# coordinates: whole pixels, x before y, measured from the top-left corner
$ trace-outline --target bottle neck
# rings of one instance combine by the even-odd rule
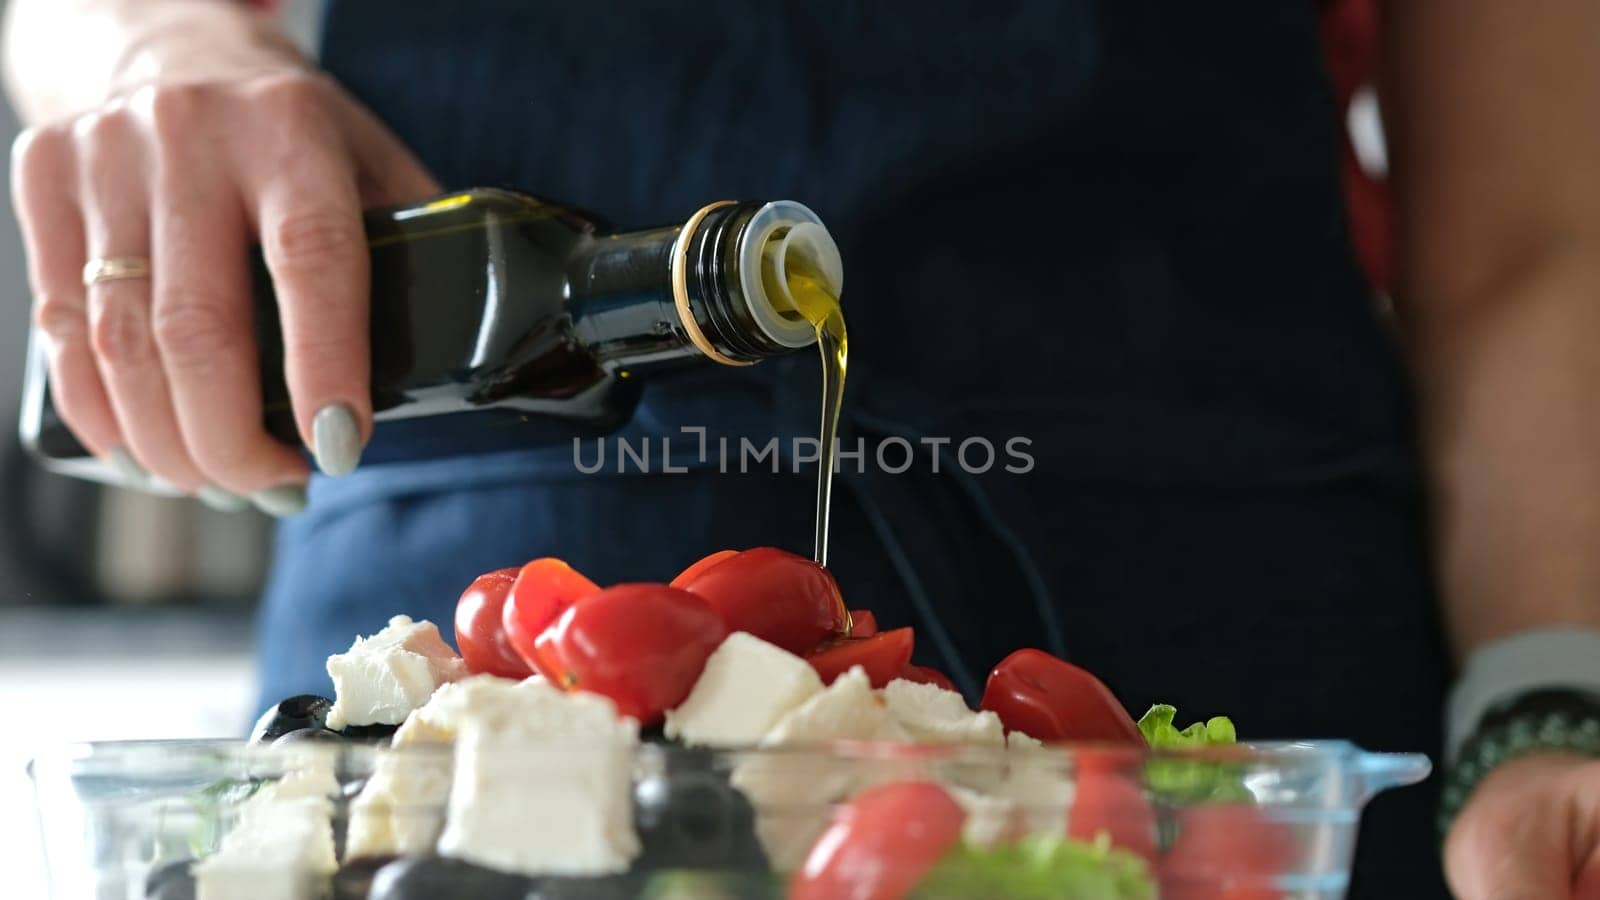
[[[591,238],[578,247],[568,268],[569,303],[575,333],[602,365],[615,369],[635,369],[682,359],[703,358],[727,365],[747,365],[814,344],[812,327],[780,312],[762,285],[759,268],[762,247],[789,225],[816,217],[796,203],[712,203],[682,225]]]

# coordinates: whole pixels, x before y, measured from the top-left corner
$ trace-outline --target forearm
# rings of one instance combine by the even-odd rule
[[[95,107],[108,99],[148,83],[207,79],[265,69],[300,59],[296,48],[269,18],[231,0],[11,0],[6,16],[4,37],[5,81],[14,105],[29,125],[50,121]]]
[[[1410,334],[1420,393],[1424,441],[1433,481],[1437,559],[1452,640],[1463,655],[1487,642],[1525,630],[1553,625],[1600,626],[1600,233],[1557,237],[1479,288],[1482,296],[1461,296],[1412,315]]]
[[[1434,486],[1437,559],[1452,637],[1462,656],[1498,637],[1545,625],[1600,625],[1600,169],[1600,8],[1587,0],[1552,0],[1531,6],[1488,0],[1397,0],[1386,5],[1383,97],[1393,160],[1401,275],[1397,295],[1418,385],[1424,440]]]

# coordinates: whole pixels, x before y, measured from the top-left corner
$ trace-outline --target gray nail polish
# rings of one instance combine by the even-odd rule
[[[257,492],[251,499],[255,506],[263,512],[279,518],[295,515],[304,510],[307,504],[307,493],[304,485],[294,484],[285,484]]]
[[[125,449],[119,448],[109,452],[107,460],[121,478],[129,487],[143,488],[149,481],[149,474]]]
[[[203,484],[195,492],[195,497],[208,507],[221,512],[236,512],[243,509],[248,503],[244,498],[211,484]]]
[[[353,413],[348,407],[340,404],[330,404],[317,412],[313,420],[313,451],[318,467],[328,476],[337,476],[347,474],[355,469],[359,462],[362,451],[359,426]]]

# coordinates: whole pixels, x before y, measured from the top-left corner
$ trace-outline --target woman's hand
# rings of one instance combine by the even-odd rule
[[[130,50],[127,57],[155,80],[125,90],[88,112],[26,131],[13,149],[13,189],[27,249],[36,323],[48,338],[52,392],[63,419],[94,454],[126,464],[132,461],[173,486],[219,503],[247,496],[272,513],[294,512],[303,504],[307,467],[299,454],[270,437],[263,428],[247,253],[259,239],[276,288],[286,351],[286,374],[300,435],[323,469],[335,475],[353,469],[371,429],[368,330],[368,260],[360,216],[362,208],[436,193],[431,177],[393,135],[339,87],[275,46],[248,60],[234,49],[218,59],[218,78],[202,77],[203,35],[189,35],[181,70],[162,65],[159,49]],[[152,276],[83,285],[85,261],[113,257],[149,257]]]
[[[1534,753],[1514,759],[1491,772],[1475,791],[1453,825],[1445,847],[1446,870],[1452,890],[1462,900],[1600,900],[1600,760],[1564,753]]]

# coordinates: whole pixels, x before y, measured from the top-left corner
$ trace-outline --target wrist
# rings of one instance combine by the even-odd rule
[[[1558,689],[1600,695],[1600,629],[1570,626],[1528,630],[1482,645],[1470,654],[1450,695],[1447,711],[1446,762],[1454,761],[1470,736],[1481,727],[1489,713],[1535,691]]]
[[[1533,691],[1488,710],[1447,769],[1440,799],[1439,825],[1441,834],[1447,834],[1456,817],[1483,784],[1491,780],[1503,779],[1522,768],[1546,769],[1552,765],[1569,766],[1586,759],[1600,757],[1600,694],[1564,689]]]

